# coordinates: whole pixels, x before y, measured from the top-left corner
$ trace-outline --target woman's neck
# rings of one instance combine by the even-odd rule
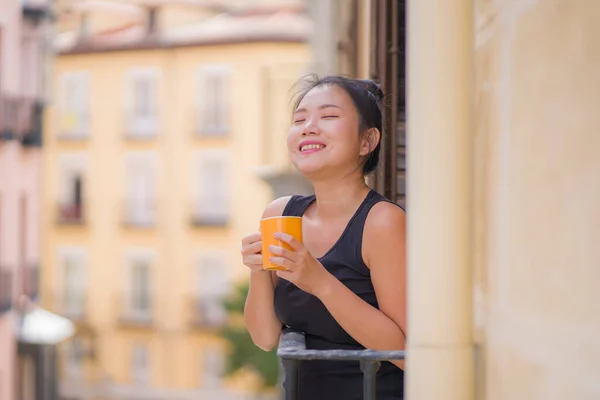
[[[358,176],[350,176],[341,179],[313,182],[316,198],[316,202],[314,210],[314,215],[320,219],[329,220],[346,217],[353,214],[364,199],[370,189],[366,184],[362,175]]]

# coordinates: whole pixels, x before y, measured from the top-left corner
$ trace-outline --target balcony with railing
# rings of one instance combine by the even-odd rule
[[[85,222],[85,212],[84,202],[77,203],[75,202],[59,202],[57,209],[57,223],[61,225],[83,225]]]
[[[124,200],[122,208],[122,221],[124,226],[132,228],[151,228],[155,226],[157,218],[157,201],[153,198],[132,198]]]
[[[148,327],[152,326],[154,317],[153,314],[153,307],[152,296],[149,291],[141,290],[132,290],[121,293],[118,299],[117,309],[119,314],[119,322],[123,325],[135,327]]]
[[[159,129],[158,116],[156,113],[150,113],[146,115],[142,115],[131,112],[125,115],[124,120],[124,135],[127,139],[136,140],[148,140],[156,137]]]
[[[13,292],[12,294],[13,286],[13,272],[6,267],[0,267],[0,314],[6,312],[12,308],[12,304]]]
[[[299,360],[336,360],[359,361],[361,369],[363,373],[363,400],[376,400],[376,376],[382,361],[400,360],[404,360],[405,356],[405,351],[348,350],[312,350],[306,348],[305,334],[297,331],[286,329],[281,336],[277,353],[282,361],[285,373],[286,387],[285,400],[297,400],[298,384],[297,369]]]
[[[79,141],[87,139],[89,136],[90,130],[90,124],[88,112],[81,110],[65,110],[60,113],[60,125],[58,135],[59,139],[67,141]]]
[[[230,215],[228,211],[222,207],[206,206],[208,205],[217,204],[219,205],[226,204],[227,199],[217,198],[216,197],[212,199],[206,199],[195,201],[190,207],[190,224],[194,227],[225,227],[229,225],[230,221]]]
[[[86,318],[86,300],[87,296],[85,290],[81,288],[63,288],[63,289],[54,293],[53,298],[53,311],[71,320],[78,322],[84,321]]]
[[[190,313],[189,322],[192,327],[200,329],[218,329],[226,322],[227,314],[223,306],[221,297],[213,296],[201,296],[193,296],[190,302]]]
[[[37,147],[41,146],[42,132],[42,122],[43,104],[37,99],[22,97],[0,93],[0,140],[20,140],[24,145]]]

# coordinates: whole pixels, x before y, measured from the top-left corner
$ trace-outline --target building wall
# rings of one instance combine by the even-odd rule
[[[113,389],[115,394],[139,390],[132,384],[131,367],[132,349],[139,343],[147,344],[150,351],[150,382],[138,391],[159,393],[167,389],[184,393],[201,389],[201,353],[211,347],[222,348],[222,343],[211,329],[198,329],[190,325],[193,301],[198,294],[196,261],[205,249],[219,251],[224,259],[228,282],[246,279],[247,269],[240,263],[239,246],[242,236],[257,229],[258,219],[271,196],[269,188],[257,175],[256,168],[268,162],[286,163],[279,158],[287,152],[282,121],[289,118],[287,91],[292,82],[302,73],[308,57],[307,45],[299,43],[274,44],[257,43],[93,54],[61,55],[56,60],[54,80],[56,96],[48,111],[44,176],[45,181],[43,222],[45,237],[43,257],[48,267],[44,275],[45,305],[56,310],[55,299],[63,284],[58,259],[61,248],[76,246],[85,252],[85,316],[79,323],[82,337],[96,337],[96,363],[88,359],[84,376],[90,384]],[[227,176],[230,217],[228,225],[221,227],[195,226],[191,223],[196,179],[198,151],[219,149],[228,153],[230,164]],[[195,132],[198,67],[205,64],[225,65],[230,69],[229,98],[230,129],[224,137],[199,137]],[[155,225],[148,228],[124,227],[125,174],[124,165],[127,155],[140,152],[153,154],[156,160],[157,216]],[[125,79],[129,70],[135,67],[154,68],[157,72],[157,88],[158,131],[156,137],[144,140],[127,139]],[[152,295],[154,317],[152,325],[137,327],[119,322],[122,299],[125,292],[124,260],[127,253],[141,249],[153,254]],[[60,76],[68,72],[88,73],[90,136],[79,141],[60,138]],[[59,160],[70,153],[85,160],[85,224],[68,226],[56,224],[57,200],[60,196]],[[275,96],[267,97],[262,94],[267,83],[275,88]],[[74,378],[66,389],[77,392]],[[63,377],[68,378],[68,369],[63,358]],[[236,381],[225,385],[236,386]]]
[[[18,140],[0,140],[0,265],[3,269],[12,272],[12,295],[15,300],[22,293],[24,274],[28,271],[25,267],[37,264],[39,260],[39,204],[41,155],[39,148],[24,147]],[[0,1],[0,95],[37,97],[40,93],[22,82],[42,80],[42,59],[34,60],[24,71],[21,57],[23,53],[23,38],[31,32],[35,35],[30,37],[30,44],[40,45],[39,38],[35,34],[37,30],[29,27],[27,20],[23,20],[21,1]],[[16,356],[16,339],[15,334],[18,315],[14,309],[0,315],[0,393],[0,399],[13,399],[15,391],[14,385],[17,375],[15,370]]]
[[[476,78],[475,117],[476,153],[475,308],[476,338],[481,359],[478,381],[479,393],[484,399],[596,399],[600,397],[600,341],[600,292],[596,289],[600,278],[598,239],[600,235],[600,140],[597,107],[600,90],[600,28],[597,23],[600,16],[600,3],[582,0],[560,1],[480,1],[475,2],[476,39],[475,44]]]

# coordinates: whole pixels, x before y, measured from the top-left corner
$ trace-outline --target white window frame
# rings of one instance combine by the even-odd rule
[[[62,137],[75,139],[88,137],[90,133],[90,103],[91,97],[89,73],[80,71],[62,73],[59,78],[59,123],[58,133]],[[70,92],[70,86],[74,86],[74,94]]]
[[[197,255],[195,265],[196,269],[195,277],[196,281],[195,296],[197,305],[196,309],[203,325],[212,326],[219,326],[225,323],[227,318],[227,312],[222,302],[227,295],[230,289],[230,282],[228,256],[228,252],[223,250],[202,250]]]
[[[231,158],[229,152],[224,149],[208,149],[204,150],[200,150],[196,153],[195,172],[194,176],[195,180],[192,184],[195,190],[194,217],[198,224],[203,225],[214,225],[219,226],[227,224],[230,217],[230,195],[231,187],[230,183],[231,171]],[[220,164],[221,170],[216,172],[219,176],[215,176],[215,171],[211,171],[207,170],[207,166],[214,163]],[[222,186],[221,194],[215,187]]]
[[[142,343],[135,343],[131,348],[131,377],[132,383],[139,385],[146,385],[150,382],[151,362],[151,353],[149,345]]]
[[[126,154],[125,165],[125,193],[124,216],[127,223],[139,227],[148,226],[152,226],[156,223],[157,205],[156,197],[157,195],[157,158],[154,153],[146,152],[138,152]]]
[[[127,120],[127,135],[133,138],[143,138],[154,137],[158,131],[158,100],[159,78],[159,70],[156,68],[136,68],[128,71],[126,78]],[[148,86],[148,98],[146,98],[148,110],[147,114],[142,114],[138,113],[140,105],[138,101],[137,84],[141,81],[145,81]]]
[[[84,316],[86,306],[85,301],[85,295],[87,287],[87,263],[88,259],[86,250],[82,247],[72,246],[66,246],[58,248],[58,256],[57,263],[59,270],[59,281],[56,287],[58,288],[56,301],[61,313],[73,318],[80,318]],[[80,270],[79,273],[80,278],[70,282],[71,278],[67,276],[67,260],[74,260]]]
[[[151,322],[153,314],[153,281],[154,267],[156,259],[155,253],[149,249],[130,249],[126,252],[125,259],[126,266],[125,269],[125,284],[123,296],[123,303],[125,318],[130,321],[144,323]],[[134,273],[133,268],[140,262],[147,264],[147,287],[141,290],[137,287],[137,283],[134,282]],[[148,305],[146,309],[141,309],[137,307],[136,291],[146,291]]]
[[[224,136],[230,131],[230,119],[231,115],[230,108],[232,96],[231,95],[231,82],[232,70],[231,66],[222,64],[204,65],[198,67],[197,89],[196,90],[198,110],[197,108],[196,130],[198,134],[202,136]],[[217,87],[214,93],[208,92],[215,89]]]

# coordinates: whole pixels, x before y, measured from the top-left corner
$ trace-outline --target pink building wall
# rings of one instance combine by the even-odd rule
[[[31,266],[39,264],[40,188],[41,151],[39,146],[24,146],[18,136],[14,138],[0,138],[0,266],[3,270],[12,272],[12,289],[13,307],[9,312],[0,313],[0,400],[16,400],[16,330],[19,315],[14,308],[14,302],[23,292],[23,285]],[[44,58],[40,53],[43,24],[35,24],[23,15],[23,4],[28,4],[19,0],[0,0],[0,99],[8,96],[21,99],[38,100],[42,98]],[[8,114],[0,112],[0,118],[6,118]]]

